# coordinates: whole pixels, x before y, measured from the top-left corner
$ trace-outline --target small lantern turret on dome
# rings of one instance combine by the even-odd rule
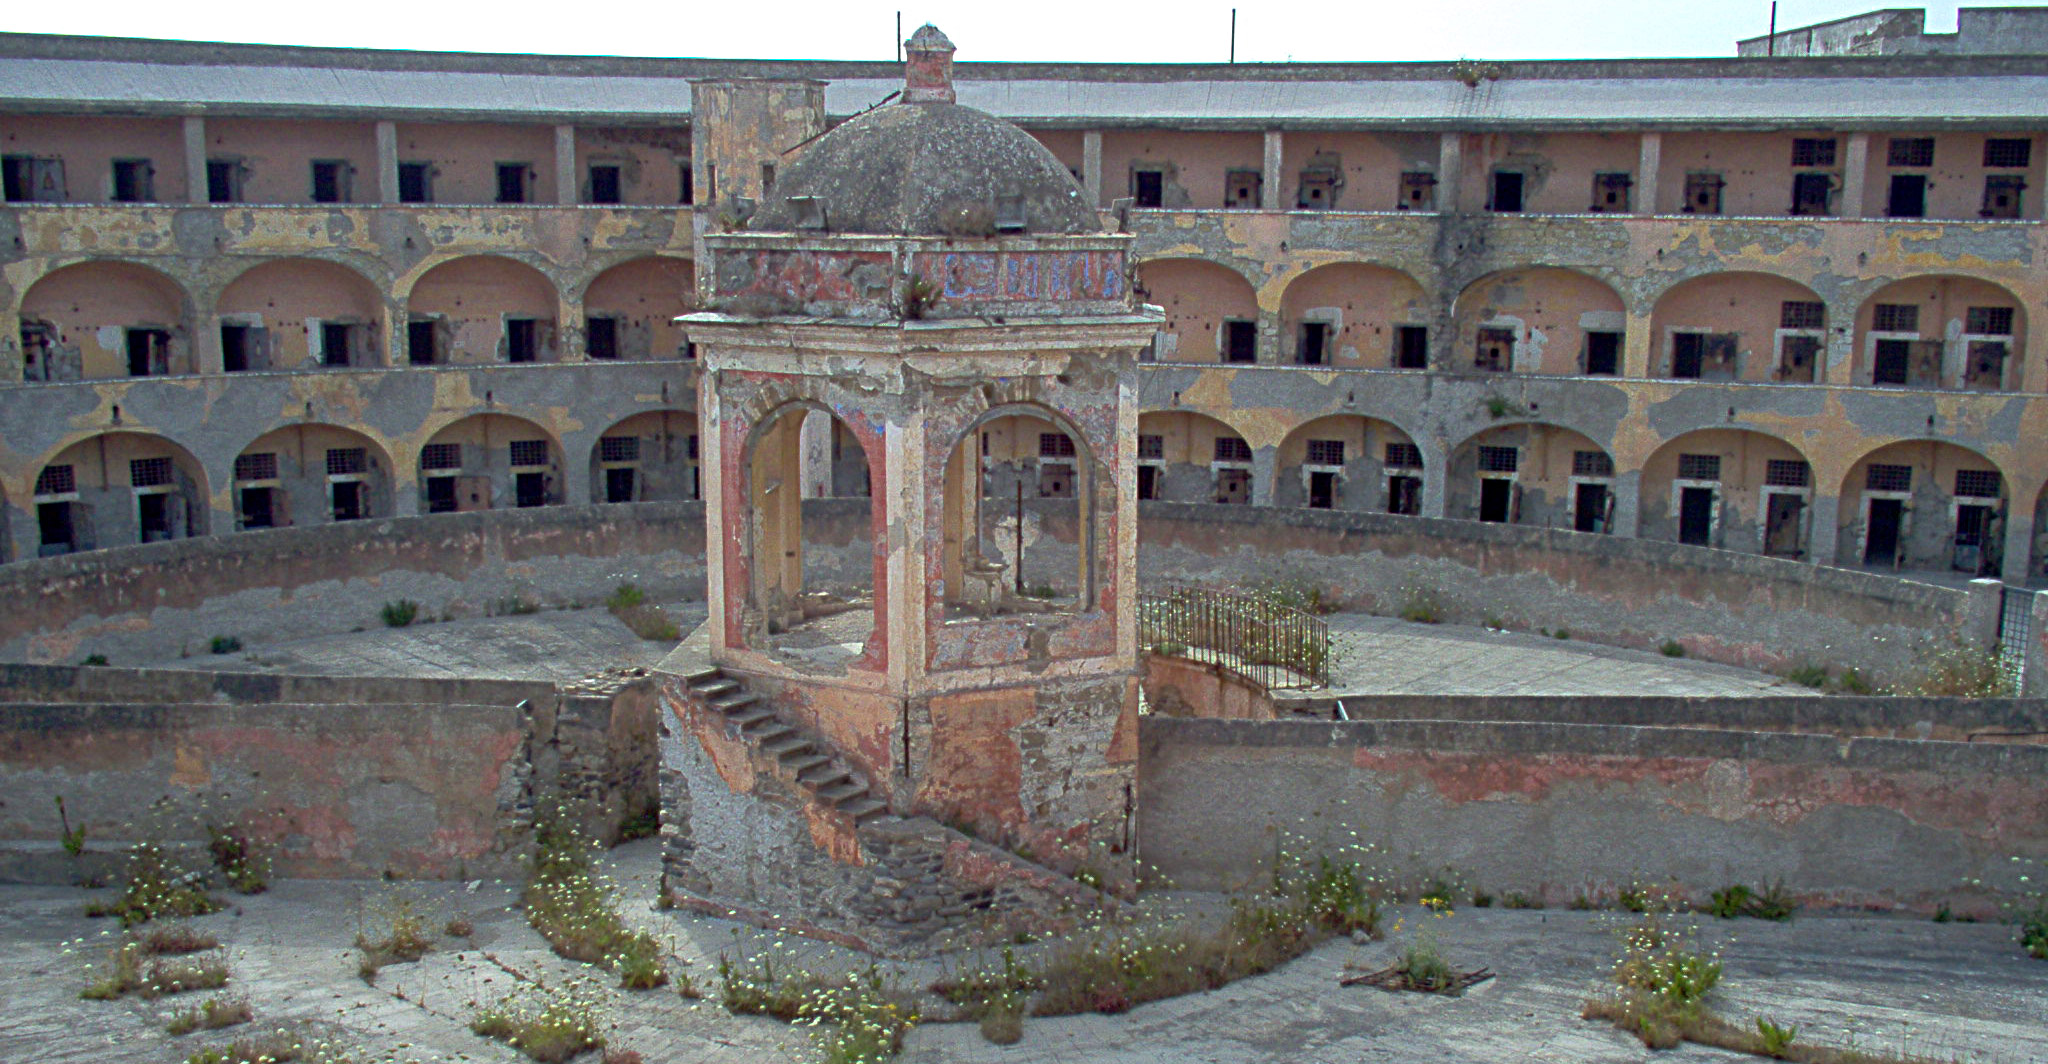
[[[905,43],[906,79],[903,100],[908,103],[956,103],[956,95],[952,80],[952,59],[956,49],[952,42],[932,24],[926,23]]]

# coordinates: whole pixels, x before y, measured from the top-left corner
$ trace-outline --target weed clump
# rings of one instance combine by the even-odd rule
[[[419,603],[408,599],[399,599],[384,604],[380,611],[380,616],[386,627],[399,628],[410,626],[417,619],[421,608]]]
[[[618,975],[624,988],[649,989],[669,981],[662,945],[651,933],[630,929],[617,909],[617,887],[595,872],[594,853],[598,845],[578,830],[564,811],[556,807],[543,810],[536,825],[537,849],[532,875],[521,898],[530,923],[564,958],[605,966]]]
[[[171,994],[200,989],[215,989],[227,984],[230,972],[225,957],[218,954],[201,956],[189,954],[165,956],[151,954],[144,942],[128,936],[109,951],[106,964],[80,993],[85,1000],[114,1000],[131,994],[149,1000]]]
[[[2019,662],[1998,647],[1982,648],[1953,637],[1946,641],[1923,647],[1911,674],[1886,689],[1886,693],[1902,696],[1971,698],[2007,698],[2016,695]]]
[[[533,982],[531,990],[508,995],[494,1005],[482,1008],[473,1018],[469,1028],[478,1035],[499,1039],[541,1064],[559,1064],[585,1051],[605,1048],[605,1021],[594,995],[580,994],[574,985],[555,989],[541,982]]]
[[[1686,655],[1685,647],[1675,639],[1667,638],[1659,647],[1660,653],[1667,657],[1681,658]]]
[[[241,894],[257,894],[266,890],[270,867],[270,856],[242,827],[232,824],[225,827],[207,826],[210,853],[230,888]]]
[[[1714,891],[1704,910],[1717,918],[1728,919],[1747,917],[1783,922],[1790,919],[1798,906],[1780,881],[1755,890],[1739,883]]]
[[[635,584],[625,583],[618,586],[606,601],[607,609],[638,637],[651,641],[674,641],[680,638],[680,627],[662,608],[647,603],[645,592]]]
[[[251,1022],[253,1011],[247,999],[242,997],[215,997],[207,1000],[198,1006],[184,1010],[175,1015],[166,1027],[167,1033],[178,1037],[199,1029],[214,1030]]]
[[[162,917],[194,917],[221,911],[222,904],[198,886],[199,877],[176,869],[162,845],[142,842],[131,848],[123,875],[123,893],[113,900],[88,903],[85,914],[90,917],[115,917],[127,928]]]
[[[400,898],[387,903],[380,916],[388,922],[388,931],[374,938],[361,925],[353,944],[361,954],[358,966],[358,974],[364,982],[373,984],[381,969],[389,964],[416,962],[434,947],[434,942],[427,930],[427,921],[410,898]]]

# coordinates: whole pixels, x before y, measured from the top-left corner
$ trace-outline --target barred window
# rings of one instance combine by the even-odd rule
[[[1214,442],[1214,461],[1251,462],[1252,452],[1247,442],[1241,438],[1232,436],[1228,437],[1218,436]]]
[[[1820,302],[1796,301],[1783,301],[1781,305],[1781,328],[1792,329],[1819,329],[1824,327],[1825,315],[1825,305]]]
[[[1906,492],[1911,492],[1913,468],[1907,465],[1883,464],[1873,464],[1868,467],[1866,477],[1866,491]]]
[[[635,436],[606,436],[600,438],[599,457],[601,462],[638,462],[640,455],[640,438]]]
[[[461,445],[456,443],[436,443],[426,445],[421,451],[421,464],[424,469],[433,470],[461,469]]]
[[[547,441],[543,439],[511,441],[508,446],[509,464],[513,467],[523,467],[544,466],[548,464],[549,450]]]
[[[2009,336],[2013,335],[2014,310],[2009,307],[1969,307],[1966,316],[1966,332],[1972,334]]]
[[[2001,493],[2001,474],[1994,470],[1958,470],[1956,474],[1956,483],[1955,495],[1959,497],[1986,498],[1998,498]]]
[[[1890,138],[1888,146],[1888,165],[1896,167],[1927,167],[1933,165],[1934,147],[1934,139],[1930,137],[1923,138]]]
[[[2020,168],[2029,166],[2031,158],[2031,138],[1988,138],[1985,143],[1983,158],[1983,166],[1998,168]]]
[[[1076,453],[1073,440],[1064,433],[1041,433],[1039,439],[1039,457],[1074,457]]]
[[[1802,488],[1809,486],[1810,480],[1810,465],[1802,460],[1771,459],[1767,462],[1765,483],[1770,486]]]
[[[368,467],[366,448],[331,448],[326,451],[326,471],[329,476],[352,475],[365,473]]]
[[[1686,480],[1711,481],[1719,481],[1721,474],[1721,456],[1708,454],[1680,454],[1678,462],[1678,478]]]
[[[172,463],[170,457],[155,457],[130,460],[131,485],[135,487],[148,487],[169,485],[172,481]]]
[[[1519,449],[1514,447],[1480,446],[1478,450],[1478,469],[1483,472],[1502,472],[1513,473],[1518,471],[1519,463]]]
[[[1836,138],[1795,138],[1793,143],[1792,166],[1834,166],[1836,155]]]
[[[236,481],[256,481],[277,479],[278,473],[277,454],[270,452],[244,454],[238,456],[235,462],[234,473]]]
[[[1141,459],[1163,459],[1163,435],[1153,434],[1139,434],[1138,439],[1138,447],[1137,456]]]
[[[1385,465],[1392,468],[1410,468],[1419,469],[1423,466],[1422,456],[1418,446],[1412,443],[1387,443],[1385,449]]]
[[[1872,329],[1875,331],[1886,332],[1918,332],[1918,306],[1913,304],[1877,304],[1874,309]]]
[[[69,494],[76,491],[74,467],[68,464],[47,466],[40,472],[35,485],[34,493],[39,496]]]
[[[1341,466],[1344,462],[1345,445],[1343,440],[1313,439],[1307,441],[1307,453],[1306,460],[1308,464]]]
[[[1573,475],[1584,477],[1613,477],[1614,468],[1611,456],[1603,451],[1594,450],[1590,451],[1580,450],[1573,453]]]

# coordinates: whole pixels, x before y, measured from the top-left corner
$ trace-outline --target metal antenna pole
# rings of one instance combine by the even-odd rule
[[[1231,8],[1229,55],[1229,63],[1235,64],[1235,40],[1237,24],[1237,8]]]
[[[1771,4],[1769,34],[1767,41],[1767,55],[1775,56],[1775,39],[1778,5],[1777,0],[1773,0]]]
[[[1024,592],[1023,560],[1022,509],[1023,487],[1020,479],[1015,486],[1014,566],[1015,564],[1014,585],[1015,592],[1020,595]]]
[[[903,45],[901,11],[897,10],[895,14],[895,54],[897,63],[904,59],[902,51]]]

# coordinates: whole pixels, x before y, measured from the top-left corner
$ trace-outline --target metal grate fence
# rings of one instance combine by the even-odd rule
[[[1302,688],[1328,685],[1330,675],[1331,647],[1327,623],[1316,615],[1260,597],[1179,585],[1142,596],[1139,605],[1139,638],[1142,645],[1155,648],[1180,649],[1234,671],[1267,689]]]

